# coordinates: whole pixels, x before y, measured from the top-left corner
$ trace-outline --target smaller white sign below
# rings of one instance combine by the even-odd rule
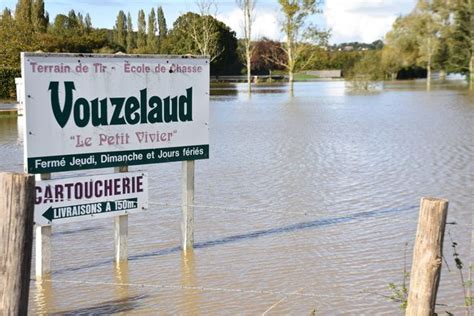
[[[80,221],[97,218],[113,217],[143,211],[148,209],[148,179],[147,174],[140,172],[129,172],[103,175],[36,181],[35,211],[34,218],[36,225],[43,226]]]

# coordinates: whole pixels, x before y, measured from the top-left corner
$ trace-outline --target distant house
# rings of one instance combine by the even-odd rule
[[[342,49],[345,51],[350,51],[354,50],[354,47],[352,46],[346,46]]]

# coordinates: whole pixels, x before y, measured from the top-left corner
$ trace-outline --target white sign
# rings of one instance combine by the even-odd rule
[[[37,181],[36,186],[35,211],[34,218],[36,225],[47,225],[92,219],[118,216],[148,209],[148,179],[146,174],[139,172],[130,172],[86,177],[80,177],[51,180]]]
[[[156,56],[45,54],[22,53],[22,72],[26,121],[25,160],[26,171],[30,173],[42,173],[188,160],[207,159],[209,154],[208,120],[209,116],[209,59],[200,57]]]

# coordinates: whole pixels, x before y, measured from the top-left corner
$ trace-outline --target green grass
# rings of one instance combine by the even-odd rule
[[[297,73],[295,74],[294,75],[294,80],[297,81],[303,81],[317,79],[321,78],[318,76],[311,75],[303,73]]]

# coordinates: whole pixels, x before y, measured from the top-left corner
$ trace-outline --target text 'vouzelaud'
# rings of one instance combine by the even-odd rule
[[[64,106],[60,105],[59,90],[60,83],[52,80],[49,84],[49,89],[51,96],[51,104],[54,116],[58,124],[63,128],[69,123],[72,114],[74,123],[76,126],[81,128],[90,125],[95,126],[118,125],[130,125],[152,123],[157,123],[184,122],[193,120],[192,109],[192,87],[189,87],[183,95],[160,97],[155,95],[148,97],[146,88],[139,91],[139,96],[98,98],[88,100],[82,97],[75,97],[74,92],[76,89],[73,81],[64,81],[64,87],[65,91]]]

